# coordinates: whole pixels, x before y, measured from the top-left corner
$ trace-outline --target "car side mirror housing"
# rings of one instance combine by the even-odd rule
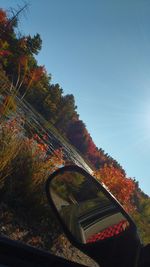
[[[91,257],[99,263],[101,267],[130,267],[137,266],[139,252],[141,245],[137,232],[136,226],[133,221],[120,204],[106,188],[96,179],[84,170],[77,166],[66,166],[53,173],[48,179],[46,183],[46,193],[49,202],[56,214],[63,228],[66,235],[73,245]]]

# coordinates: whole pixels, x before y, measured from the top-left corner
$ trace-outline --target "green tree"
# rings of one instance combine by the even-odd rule
[[[39,34],[37,33],[37,34],[33,36],[35,37],[31,37],[30,35],[26,37],[26,45],[28,53],[32,54],[36,54],[37,55],[41,49],[42,45],[42,40]]]
[[[70,141],[81,153],[85,154],[87,151],[87,133],[85,125],[82,120],[75,120],[71,121],[68,127],[67,132],[67,136]]]
[[[73,95],[72,94],[68,95],[70,94],[63,96],[62,95],[60,106],[60,110],[59,108],[57,115],[58,113],[57,122],[56,120],[55,125],[59,130],[60,128],[62,132],[66,133],[67,129],[69,125],[69,124],[72,120],[73,119],[78,116],[76,111],[77,107],[75,104],[75,100]]]

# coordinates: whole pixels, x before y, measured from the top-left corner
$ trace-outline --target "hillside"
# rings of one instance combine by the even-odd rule
[[[66,158],[64,151],[60,146],[56,146],[55,149],[50,149],[50,143],[47,142],[47,134],[36,132],[34,127],[29,123],[28,118],[24,113],[18,115],[18,109],[16,99],[17,96],[22,102],[26,101],[35,111],[40,116],[44,117],[47,127],[49,124],[52,131],[56,132],[75,147],[90,165],[94,171],[96,177],[106,184],[111,191],[131,214],[134,218],[139,228],[144,243],[150,242],[150,198],[141,191],[137,182],[133,179],[127,177],[125,171],[119,163],[109,155],[101,148],[97,148],[78,112],[73,95],[64,95],[63,90],[60,85],[51,83],[51,75],[48,75],[44,67],[38,65],[35,57],[42,47],[42,41],[40,35],[30,36],[17,35],[15,30],[17,26],[18,17],[9,17],[5,10],[0,9],[0,62],[1,66],[0,77],[0,94],[1,98],[0,113],[1,156],[0,161],[0,180],[2,219],[3,223],[1,232],[8,235],[13,238],[12,234],[15,226],[18,231],[15,237],[31,244],[41,246],[48,249],[52,246],[53,241],[61,232],[49,207],[47,207],[43,190],[43,185],[48,175],[56,169],[60,165],[70,163],[71,159]],[[47,234],[47,236],[39,233],[39,224]],[[28,239],[28,232],[32,233],[32,241]],[[32,215],[30,212],[29,206],[33,206]],[[20,234],[22,228],[24,234]],[[10,226],[5,228],[5,224]],[[27,218],[24,214],[28,214]]]

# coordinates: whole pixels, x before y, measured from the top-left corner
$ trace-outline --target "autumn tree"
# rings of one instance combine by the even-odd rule
[[[7,17],[6,11],[4,11],[1,7],[0,10],[0,25],[1,27],[5,27],[8,20]],[[2,33],[2,28],[1,31]]]
[[[61,129],[61,131],[66,132],[68,127],[69,127],[69,123],[75,118],[77,118],[77,114],[76,110],[77,106],[75,104],[75,100],[73,95],[71,94],[72,95],[67,94],[69,95],[62,96],[60,104],[60,107],[58,111],[57,116],[58,116],[56,121],[55,124],[56,127]]]
[[[96,171],[95,172],[94,174],[96,177],[98,179],[107,186],[107,187],[110,191],[120,202],[125,208],[126,210],[131,212],[132,211],[134,210],[133,200],[133,196],[135,189],[135,185],[134,181],[130,178],[125,177],[121,171],[113,166],[109,166],[105,165],[104,167]]]
[[[85,125],[82,120],[76,120],[76,119],[71,122],[70,123],[67,132],[67,136],[71,143],[82,153],[86,153],[87,149],[87,133]]]

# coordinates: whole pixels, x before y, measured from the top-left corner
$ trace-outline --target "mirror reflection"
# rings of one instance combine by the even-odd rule
[[[102,191],[100,185],[96,183],[94,179],[89,177],[86,177],[80,173],[76,172],[66,172],[58,175],[51,181],[50,190],[51,197],[55,206],[56,206],[58,212],[64,222],[74,237],[81,243],[86,243],[95,242],[99,240],[103,240],[119,234],[124,231],[129,227],[129,223],[120,210]]]

